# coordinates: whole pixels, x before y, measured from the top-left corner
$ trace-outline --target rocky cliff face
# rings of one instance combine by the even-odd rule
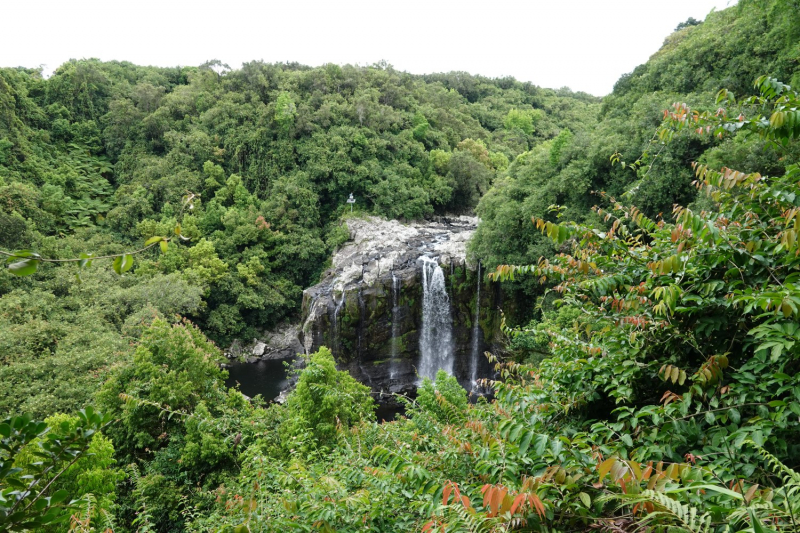
[[[250,342],[239,340],[235,340],[223,354],[230,359],[242,360],[252,363],[259,361],[291,359],[299,353],[303,353],[304,348],[299,339],[299,325],[290,323],[282,323],[271,329],[263,332],[260,339],[254,339]]]
[[[466,256],[466,244],[476,227],[477,219],[465,217],[444,219],[434,222],[407,224],[370,217],[347,221],[352,238],[333,256],[332,265],[320,283],[304,291],[301,339],[307,354],[324,345],[330,347],[340,365],[377,392],[402,392],[414,389],[418,380],[417,369],[420,356],[420,336],[423,326],[422,305],[423,299],[422,270],[423,256],[435,260],[443,269],[452,318],[453,372],[466,388],[470,388],[473,356],[479,354],[478,378],[489,374],[489,366],[482,353],[489,349],[499,328],[499,294],[493,285],[482,283],[479,310],[477,265],[469,262]],[[472,327],[477,316],[480,328]]]

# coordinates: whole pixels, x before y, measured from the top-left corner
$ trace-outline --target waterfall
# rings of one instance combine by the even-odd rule
[[[422,262],[423,288],[422,331],[420,337],[420,346],[421,358],[419,368],[420,377],[434,379],[437,371],[441,369],[452,375],[454,353],[452,335],[452,321],[450,307],[450,300],[446,290],[444,273],[436,261],[424,256],[420,258]]]
[[[395,379],[396,375],[396,360],[398,352],[399,321],[399,304],[400,280],[395,275],[393,270],[392,272],[392,326],[391,349],[391,354],[390,379]]]
[[[361,360],[363,347],[362,345],[363,341],[363,333],[365,318],[365,303],[363,297],[363,280],[359,281],[358,296],[359,318],[357,333],[357,356],[359,360]]]
[[[336,358],[341,357],[341,326],[338,317],[341,308],[345,302],[345,290],[342,291],[340,301],[336,304],[333,316],[333,326],[334,336],[332,349]],[[335,292],[332,296],[334,303],[335,301]]]
[[[471,363],[470,368],[470,378],[473,389],[477,387],[477,376],[480,357],[480,316],[481,294],[481,286],[482,282],[481,275],[481,265],[478,261],[477,270],[477,278],[476,301],[475,314],[473,322],[472,335]]]
[[[314,343],[314,331],[317,318],[324,313],[321,302],[323,299],[318,297],[314,297],[309,305],[309,310],[307,318],[301,330],[303,335],[303,347],[306,355],[310,354]]]

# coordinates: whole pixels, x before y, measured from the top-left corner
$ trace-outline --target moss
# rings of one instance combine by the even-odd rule
[[[411,330],[400,336],[397,339],[397,349],[398,353],[404,353],[408,351],[408,337],[415,338],[417,333],[417,330]]]
[[[494,337],[494,333],[498,328],[498,322],[499,318],[498,313],[489,311],[484,308],[479,317],[479,325],[483,332],[484,338],[487,342]]]
[[[468,290],[474,283],[470,280],[466,270],[462,267],[455,267],[452,273],[448,277],[449,284],[451,288],[455,293],[460,294]]]

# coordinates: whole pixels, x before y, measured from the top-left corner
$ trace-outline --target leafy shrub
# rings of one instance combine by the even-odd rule
[[[279,429],[279,433],[284,448],[290,451],[309,451],[316,448],[323,450],[328,449],[334,444],[337,426],[348,427],[361,421],[374,419],[374,401],[370,395],[370,389],[353,378],[346,372],[336,370],[335,361],[329,349],[322,347],[310,356],[307,366],[300,371],[298,382],[286,402],[286,415]]]

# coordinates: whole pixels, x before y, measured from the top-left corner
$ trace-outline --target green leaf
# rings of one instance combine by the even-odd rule
[[[8,264],[8,269],[13,274],[20,277],[28,276],[34,274],[37,270],[39,261],[31,258],[25,258]]]
[[[591,500],[590,496],[586,493],[581,491],[578,495],[581,501],[587,508],[591,508]]]
[[[35,502],[33,506],[34,510],[40,512],[50,505],[50,499],[48,498],[41,498]]]
[[[133,265],[133,257],[129,254],[124,254],[124,255],[116,257],[113,262],[112,266],[114,270],[117,274],[121,274],[128,271]]]
[[[145,241],[145,245],[146,247],[156,243],[160,241],[164,241],[162,236],[154,236],[152,237],[151,237]]]
[[[764,527],[763,523],[757,517],[753,508],[748,508],[748,512],[750,516],[753,527],[754,533],[775,533],[774,529]]]
[[[540,434],[536,436],[534,443],[534,451],[537,456],[541,457],[544,453],[547,447],[548,439],[547,435],[544,434]]]
[[[92,263],[93,255],[94,254],[81,253],[79,257],[78,265],[81,269],[86,267],[90,267]]]
[[[67,491],[63,489],[57,491],[51,496],[50,500],[50,504],[53,505],[60,503],[66,499],[68,495]]]
[[[713,413],[709,411],[705,413],[705,419],[707,423],[712,425],[715,423],[716,419],[714,413]]]
[[[563,445],[561,441],[557,439],[554,439],[551,443],[551,449],[554,457],[558,458],[563,448]]]
[[[162,253],[166,253],[167,252],[168,244],[167,240],[162,240],[160,243],[160,249]]]
[[[689,491],[708,490],[729,496],[740,501],[744,499],[743,495],[719,485],[705,484],[692,484],[688,486],[680,487],[667,490],[666,492],[670,494]]]
[[[520,455],[524,455],[527,451],[534,434],[532,431],[526,431],[524,434],[519,446],[519,451]]]
[[[520,432],[523,428],[524,427],[520,424],[519,424],[512,429],[509,435],[509,441],[512,442],[516,442]]]
[[[9,263],[9,264],[17,261],[21,259],[41,259],[40,255],[30,250],[18,250],[9,255],[5,262]]]

